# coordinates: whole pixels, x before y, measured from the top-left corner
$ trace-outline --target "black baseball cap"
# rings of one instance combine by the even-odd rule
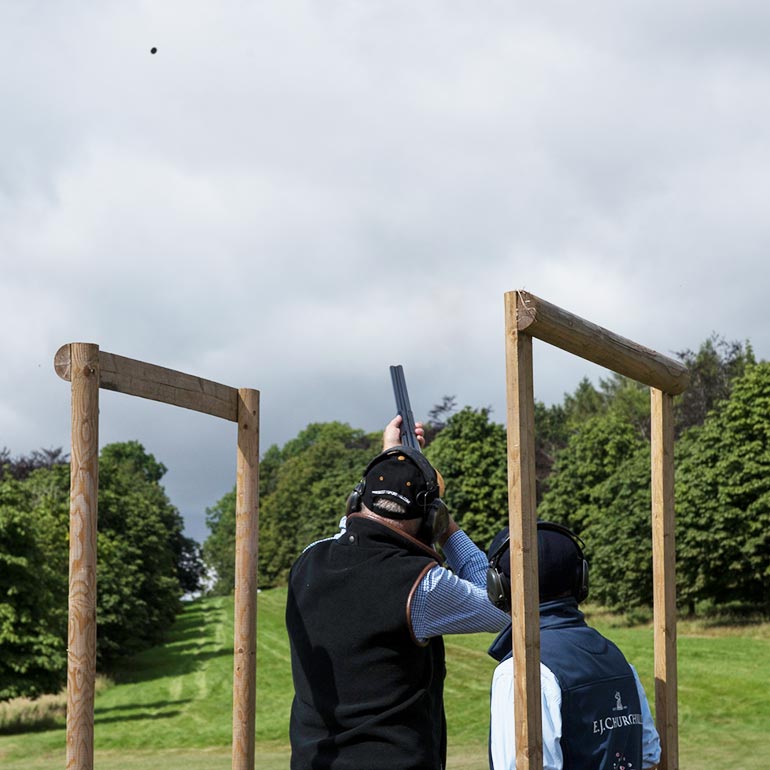
[[[438,485],[436,473],[427,460],[419,464],[410,457],[410,452],[399,446],[384,452],[369,464],[364,476],[365,487],[362,497],[363,504],[370,510],[387,518],[402,519],[413,519],[423,515],[426,507],[438,494]],[[380,505],[382,501],[390,501],[401,504],[406,509],[405,513],[396,512]],[[432,471],[432,478],[426,476],[426,470]]]

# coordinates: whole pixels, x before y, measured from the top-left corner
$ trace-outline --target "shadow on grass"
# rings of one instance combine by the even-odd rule
[[[158,712],[150,714],[117,715],[113,717],[103,717],[95,716],[94,725],[103,725],[113,723],[123,723],[135,721],[142,721],[173,718],[179,716],[182,712],[179,710],[170,710],[172,711]],[[137,708],[141,708],[139,705]]]
[[[164,643],[117,662],[111,667],[110,674],[117,683],[134,684],[160,678],[182,676],[196,671],[213,659],[233,655],[228,642],[225,649],[215,638],[217,629],[227,622],[226,609],[219,604],[195,603],[187,606],[168,630],[167,638]]]
[[[42,732],[63,729],[66,725],[66,720],[63,714],[59,717],[51,716],[42,716],[38,719],[34,720],[23,720],[16,723],[12,723],[6,724],[0,727],[0,735],[13,735]]]
[[[98,718],[102,715],[109,714],[113,712],[142,710],[155,709],[162,709],[172,705],[179,705],[191,703],[192,699],[188,698],[186,699],[158,701],[154,702],[130,704],[123,704],[106,707],[99,707],[95,708],[95,717]]]
[[[193,649],[175,654],[174,649],[165,648],[166,654],[158,655],[163,648],[154,648],[146,653],[142,653],[131,660],[130,666],[126,663],[126,668],[110,673],[117,684],[134,684],[160,678],[183,676],[191,673],[202,667],[206,663],[217,658],[231,657],[233,653],[228,650],[223,650],[207,652]],[[142,659],[146,654],[149,658],[146,663]]]

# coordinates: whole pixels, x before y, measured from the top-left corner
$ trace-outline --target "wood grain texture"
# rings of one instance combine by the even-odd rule
[[[255,733],[257,621],[257,573],[259,510],[258,499],[259,471],[259,391],[244,388],[238,391],[238,441],[237,464],[234,638],[233,721],[233,743],[232,770],[253,770],[255,759]]]
[[[74,343],[69,347],[68,364],[71,373],[72,407],[69,592],[67,701],[67,770],[92,770],[94,742],[93,728],[96,661],[96,554],[98,473],[99,349],[95,344]]]
[[[103,351],[99,351],[100,387],[110,390],[161,402],[201,412],[232,421],[238,421],[238,391],[234,388],[192,375]],[[69,356],[70,345],[64,345],[57,352],[54,359],[55,370],[62,379],[69,380],[71,367]]]
[[[673,396],[656,389],[651,389],[651,432],[652,528],[654,599],[654,653],[656,724],[661,740],[662,753],[660,770],[678,770],[677,641],[675,550],[674,459]]]
[[[516,764],[517,770],[543,770],[540,671],[540,646],[538,564],[535,471],[533,366],[531,337],[517,330],[517,305],[520,297],[513,292],[505,294],[506,338],[507,423],[510,548],[514,677]]]
[[[516,292],[518,299],[517,329],[578,356],[647,385],[675,395],[685,391],[689,382],[689,371],[680,363],[659,353],[613,333],[604,328],[570,313],[528,292],[522,290]]]

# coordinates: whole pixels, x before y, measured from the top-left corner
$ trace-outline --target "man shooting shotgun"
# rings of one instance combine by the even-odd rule
[[[421,447],[418,441],[416,428],[410,404],[402,365],[390,366],[390,371],[398,415],[401,417],[400,434],[401,445],[421,454]],[[448,511],[442,500],[445,489],[445,485],[442,475],[433,468],[438,486],[438,499],[433,505],[433,510],[427,514],[426,524],[429,530],[434,536],[431,542],[438,542],[449,526],[449,516]]]
[[[458,527],[441,499],[443,482],[420,450],[424,434],[421,422],[404,427],[412,419],[401,366],[391,368],[395,388],[399,376],[403,403],[383,432],[383,452],[371,460],[349,497],[340,534],[310,545],[298,558],[290,572],[286,614],[295,694],[290,718],[291,770],[443,770],[446,763],[446,725],[443,706],[444,634],[503,630],[509,618],[491,604],[486,595],[486,557]],[[441,545],[451,570],[444,567],[432,544]]]

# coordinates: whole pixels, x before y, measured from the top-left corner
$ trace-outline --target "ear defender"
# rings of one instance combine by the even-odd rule
[[[578,589],[576,596],[578,603],[582,602],[588,597],[589,591],[589,569],[587,560],[582,557],[581,562],[578,566],[578,577],[577,581]]]
[[[505,538],[503,542],[490,557],[486,578],[486,586],[488,599],[494,606],[506,612],[510,612],[511,607],[510,586],[510,581],[508,577],[502,573],[499,567],[500,560],[507,550],[510,542],[509,538]]]
[[[424,520],[426,528],[430,534],[432,544],[436,542],[445,534],[449,526],[449,515],[447,507],[441,498],[436,498],[430,505]]]
[[[346,502],[346,516],[356,512],[360,511],[365,484],[363,478],[354,488],[349,495]]]
[[[510,544],[510,538],[506,537],[504,541],[489,558],[489,565],[487,570],[486,585],[488,598],[493,605],[507,612],[511,610],[511,588],[510,579],[501,571],[500,566],[501,559],[505,556]],[[563,535],[573,541],[578,553],[573,595],[579,604],[589,596],[589,568],[583,552],[584,544],[581,538],[567,528],[555,523],[539,521],[537,525],[538,531],[543,530],[553,531]]]

